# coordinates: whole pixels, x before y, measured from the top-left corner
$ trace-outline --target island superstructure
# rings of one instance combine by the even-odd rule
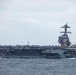
[[[67,47],[70,46],[71,43],[69,37],[68,38],[68,33],[72,33],[66,30],[69,28],[72,28],[66,24],[68,23],[65,24],[65,25],[60,28],[64,28],[64,30],[65,31],[59,32],[64,34],[60,36],[59,35],[59,39],[58,42],[62,45],[60,46],[64,48],[66,45]]]

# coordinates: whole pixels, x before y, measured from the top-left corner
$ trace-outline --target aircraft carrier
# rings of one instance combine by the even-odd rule
[[[69,40],[68,34],[72,32],[68,32],[67,29],[70,28],[72,28],[68,26],[67,23],[65,25],[60,28],[64,28],[64,31],[59,33],[62,33],[62,35],[58,37],[58,41],[60,45],[59,46],[55,45],[54,47],[54,45],[50,46],[51,45],[47,46],[32,45],[27,44],[29,45],[16,45],[14,46],[10,45],[6,45],[2,46],[4,45],[0,45],[0,56],[3,58],[42,58],[55,59],[70,58],[75,58],[76,56],[76,48],[72,46],[71,45],[70,38]]]

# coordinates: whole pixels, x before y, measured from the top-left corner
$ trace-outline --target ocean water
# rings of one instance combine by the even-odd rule
[[[39,58],[35,59],[27,59],[13,58],[8,58],[10,59],[6,58],[0,58],[0,75],[76,75],[76,59],[37,59]]]

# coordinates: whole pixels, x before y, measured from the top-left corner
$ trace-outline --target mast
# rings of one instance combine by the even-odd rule
[[[72,33],[66,30],[69,28],[72,28],[66,24],[68,23],[65,24],[65,25],[60,28],[64,28],[64,31],[59,33],[62,33],[67,34],[68,33]]]
[[[68,36],[68,33],[72,33],[71,32],[66,30],[69,28],[72,28],[66,24],[68,23],[65,24],[65,25],[60,28],[64,28],[64,30],[65,31],[59,32],[64,34],[60,36],[59,35],[59,40],[57,41],[61,44],[61,48],[62,47],[68,46],[66,47],[70,46],[71,43]]]

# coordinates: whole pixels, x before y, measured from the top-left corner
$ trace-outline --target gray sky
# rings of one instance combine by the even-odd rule
[[[76,40],[76,34],[75,36],[76,32],[76,0],[0,0],[0,44],[3,45],[10,45],[8,44],[14,45],[19,44],[26,45],[27,43],[27,41],[29,41],[31,45],[56,45],[54,44],[58,45],[58,36],[61,35],[59,32],[64,29],[59,28],[68,22],[68,25],[71,26],[71,30],[70,28],[69,31],[72,31],[72,35],[69,34],[69,36],[73,45],[74,44],[76,43],[75,38]]]

